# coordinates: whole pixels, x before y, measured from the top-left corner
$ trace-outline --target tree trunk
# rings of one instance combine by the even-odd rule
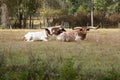
[[[30,30],[32,27],[32,16],[30,14],[29,25]]]
[[[1,26],[4,27],[4,28],[9,26],[9,21],[8,12],[7,5],[3,3],[1,6],[1,12],[2,10],[1,15]]]
[[[27,18],[25,16],[23,19],[23,28],[27,28],[26,27]]]
[[[93,14],[94,4],[94,0],[91,0],[91,26],[95,25],[94,24],[93,19],[94,12]]]
[[[21,30],[22,26],[23,14],[22,12],[19,12],[19,27]]]

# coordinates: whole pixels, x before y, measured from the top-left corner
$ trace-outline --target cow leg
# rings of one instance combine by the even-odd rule
[[[33,42],[34,41],[32,37],[33,36],[28,36],[30,37],[27,37],[25,41],[29,42]]]
[[[42,41],[49,41],[45,38],[41,38]]]

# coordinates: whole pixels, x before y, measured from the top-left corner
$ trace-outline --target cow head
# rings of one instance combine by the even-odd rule
[[[84,40],[86,37],[87,31],[89,31],[89,29],[88,28],[83,26],[83,27],[78,28],[80,29],[76,29],[74,30],[78,33],[76,34],[82,38],[79,39]]]
[[[77,35],[81,37],[81,40],[84,40],[86,38],[87,32],[88,31],[91,29],[98,29],[100,27],[92,27],[88,26],[90,27],[86,26],[81,26],[83,27],[77,27],[73,29],[76,30],[78,34]]]
[[[63,28],[61,27],[58,28],[56,27],[52,29],[53,36],[54,35],[59,35],[61,33],[67,31]]]
[[[47,35],[48,36],[54,35],[58,35],[63,32],[66,31],[65,29],[60,26],[56,26],[52,27],[44,28]]]

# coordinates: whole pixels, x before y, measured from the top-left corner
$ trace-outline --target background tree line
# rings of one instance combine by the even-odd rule
[[[7,25],[10,26],[10,24],[12,28],[34,28],[34,20],[36,16],[39,22],[39,26],[41,27],[50,26],[54,25],[61,24],[71,27],[85,25],[91,25],[90,22],[90,0],[2,0],[0,1],[0,5],[1,7],[4,3],[7,7],[8,13],[7,15],[10,17],[8,17],[8,21]],[[118,0],[94,0],[94,25],[100,24],[104,27],[112,26],[113,27],[117,26],[120,21],[120,1]],[[2,24],[2,11],[0,8],[0,24]],[[5,25],[4,27],[6,27]]]

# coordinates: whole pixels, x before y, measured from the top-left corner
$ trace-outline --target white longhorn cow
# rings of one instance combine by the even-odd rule
[[[28,32],[26,35],[25,33],[24,40],[29,42],[38,41],[48,41],[48,38],[54,34],[52,33],[62,33],[61,30],[64,29],[59,26],[55,27],[50,27],[46,28],[42,31],[36,32]]]

